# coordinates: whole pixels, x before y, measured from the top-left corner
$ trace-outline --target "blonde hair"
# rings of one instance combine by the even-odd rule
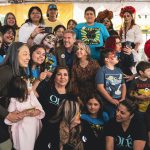
[[[89,46],[84,43],[83,41],[79,40],[77,40],[74,44],[76,48],[75,47],[75,52],[76,54],[76,52],[79,48],[79,43],[82,47],[84,51],[85,50],[87,54],[87,60],[90,60],[91,59],[90,54],[91,54]],[[75,54],[75,59],[74,61],[75,65],[77,63],[78,65],[79,61],[79,60]]]

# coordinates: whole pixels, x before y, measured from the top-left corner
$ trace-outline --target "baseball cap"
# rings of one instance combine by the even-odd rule
[[[53,9],[58,10],[56,5],[55,4],[51,4],[47,7],[50,9]]]

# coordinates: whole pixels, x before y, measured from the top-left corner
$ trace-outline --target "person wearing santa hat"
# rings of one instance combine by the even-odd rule
[[[149,62],[150,62],[150,39],[148,40],[147,40],[144,47],[144,51],[147,57]]]

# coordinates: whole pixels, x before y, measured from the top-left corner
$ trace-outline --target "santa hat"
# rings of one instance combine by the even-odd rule
[[[150,39],[147,41],[146,42],[144,47],[144,51],[147,57],[148,57],[149,63],[150,61]]]
[[[123,8],[121,8],[120,15],[121,18],[123,18],[125,12],[128,12],[132,15],[134,15],[136,12],[135,8],[131,6],[126,6]]]

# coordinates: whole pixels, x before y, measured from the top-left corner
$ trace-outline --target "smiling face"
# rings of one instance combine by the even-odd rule
[[[28,64],[30,59],[30,53],[29,49],[26,45],[22,45],[24,46],[20,47],[18,54],[18,60],[20,67],[26,68],[27,66],[28,68]]]
[[[101,107],[99,102],[94,98],[90,99],[89,99],[86,105],[89,112],[90,112],[91,116],[93,116],[97,117],[97,115]]]
[[[15,16],[14,16],[11,14],[9,14],[7,18],[7,25],[14,26],[16,22]]]
[[[93,24],[95,20],[95,16],[94,12],[89,10],[90,11],[86,11],[85,16],[84,16],[86,20],[87,23],[89,24]]]
[[[52,34],[48,34],[50,35],[47,35],[45,39],[44,38],[43,43],[44,47],[51,49],[54,48],[55,50],[56,37]]]
[[[8,44],[11,44],[15,39],[15,37],[13,31],[11,29],[7,31],[3,36],[3,41]]]
[[[108,18],[104,18],[103,22],[102,22],[106,27],[108,30],[110,28],[111,24],[110,20]]]
[[[68,24],[67,29],[72,30],[75,28],[76,24],[72,21],[71,20]]]
[[[34,64],[40,65],[44,62],[45,58],[45,49],[43,48],[38,48],[33,52],[32,56],[32,60]]]
[[[59,69],[56,74],[55,79],[54,78],[55,84],[57,84],[59,86],[64,86],[65,88],[69,80],[69,75],[67,70],[65,69]]]
[[[47,13],[48,13],[49,18],[57,18],[58,12],[58,10],[56,9],[48,9]]]
[[[37,22],[39,22],[41,18],[41,14],[37,9],[33,9],[33,10],[30,15],[30,17],[32,21],[32,23]]]
[[[72,34],[70,33],[65,33],[63,37],[64,44],[65,48],[69,48],[73,47],[73,45],[75,41],[75,40]]]
[[[85,49],[86,48],[82,43],[78,43],[78,50],[76,51],[76,55],[78,59],[80,59],[83,58],[81,59],[85,58],[86,59],[88,54],[87,53]]]
[[[130,120],[132,120],[130,119],[134,116],[132,115],[131,114],[128,110],[127,107],[121,104],[120,104],[117,109],[116,112],[116,121],[122,123],[126,122]]]

